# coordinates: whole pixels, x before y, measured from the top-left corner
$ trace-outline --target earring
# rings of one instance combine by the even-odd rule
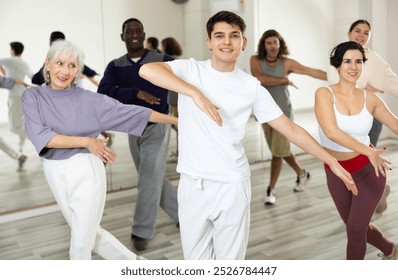
[[[48,70],[46,73],[46,77],[49,78],[50,78],[50,75]]]

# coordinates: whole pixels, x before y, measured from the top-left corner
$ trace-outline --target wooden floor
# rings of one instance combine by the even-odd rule
[[[305,154],[297,156],[300,162],[311,173],[312,179],[306,190],[301,193],[294,193],[292,189],[294,185],[295,175],[288,166],[284,166],[277,188],[277,205],[270,207],[263,204],[265,187],[269,178],[269,162],[263,160],[263,152],[261,129],[253,124],[250,138],[252,142],[247,149],[251,164],[252,180],[251,227],[249,243],[246,259],[265,260],[337,260],[345,259],[345,230],[326,188],[323,168],[320,162]],[[52,202],[48,187],[42,177],[40,160],[35,158],[32,151],[26,170],[1,187],[0,206],[3,214],[0,214],[0,259],[27,259],[32,260],[47,259],[68,259],[69,229],[64,219]],[[112,185],[108,195],[102,223],[102,227],[108,230],[127,246],[132,249],[130,241],[131,226],[136,197],[136,187],[126,187],[136,180],[134,172],[125,172],[134,168],[125,143],[120,143],[115,148],[120,155],[128,155],[119,166],[107,167],[111,173]],[[147,250],[142,253],[146,258],[161,260],[168,259],[173,260],[182,259],[182,255],[179,231],[173,222],[163,211],[159,210],[156,233]],[[393,170],[389,172],[389,182],[391,186],[388,209],[382,214],[375,215],[373,221],[383,232],[388,239],[398,240],[398,167],[398,143],[385,139],[381,144],[385,144],[389,147],[385,155],[393,164]],[[176,187],[178,183],[178,176],[175,172],[175,164],[170,156],[168,167],[168,176]],[[365,259],[377,259],[377,250],[369,245]],[[7,172],[15,172],[15,166],[8,163],[8,169],[0,171],[0,178],[5,180]],[[27,211],[16,210],[15,202],[19,207],[34,209]],[[36,199],[47,206],[39,206],[31,201]],[[94,254],[93,259],[101,259]],[[25,202],[29,207],[22,207]],[[120,139],[124,136],[116,135]]]

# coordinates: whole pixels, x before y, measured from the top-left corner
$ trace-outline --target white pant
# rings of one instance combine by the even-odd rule
[[[7,143],[6,143],[2,137],[0,137],[0,150],[3,150],[7,155],[16,160],[21,156],[21,153],[20,153],[15,150]]]
[[[105,259],[136,259],[136,255],[128,249],[112,235],[100,227],[100,222],[103,214],[106,192],[106,176],[104,166],[100,159],[92,154],[85,154],[81,153],[75,155],[68,159],[62,160],[44,160],[44,172],[56,200],[63,214],[71,229],[70,253],[70,259],[91,259],[91,251],[93,251]]]
[[[9,96],[8,101],[8,106],[9,110],[8,112],[9,124],[9,128],[11,132],[19,136],[19,148],[20,152],[22,152],[25,141],[27,137],[26,133],[24,129],[24,124],[25,124],[23,111],[22,109],[22,105],[21,96],[17,95],[18,96]]]
[[[231,183],[217,182],[199,179],[194,179],[187,175],[181,174],[178,192],[179,213],[181,238],[184,256],[185,259],[193,260],[198,259],[204,259],[239,260],[244,259],[248,242],[250,222],[250,212],[251,188],[250,179],[244,182],[238,183]]]

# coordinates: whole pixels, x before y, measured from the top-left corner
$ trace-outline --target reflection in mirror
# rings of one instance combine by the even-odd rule
[[[2,181],[0,197],[0,215],[6,213],[14,212],[19,210],[36,208],[37,207],[55,204],[54,198],[45,178],[43,170],[42,160],[37,154],[31,142],[27,141],[24,153],[29,157],[22,171],[17,171],[17,162],[6,155],[5,153],[1,152],[0,157],[0,177]],[[112,147],[118,155],[117,163],[111,165],[107,163],[106,168],[107,173],[107,191],[116,191],[136,186],[137,182],[137,173],[133,162],[130,153],[127,140],[127,135],[123,133],[114,132],[115,135]],[[17,144],[17,137],[8,131],[7,124],[1,124],[0,131],[3,139],[13,146]],[[175,170],[175,163],[169,163],[167,166],[166,175],[169,178],[174,179],[178,176]]]
[[[29,157],[24,167],[23,171],[17,172],[17,162],[2,152],[0,154],[0,178],[2,182],[0,189],[0,215],[9,213],[51,205],[55,205],[54,197],[44,177],[42,161],[38,156],[31,142],[27,140],[25,150],[25,154]],[[106,165],[107,181],[107,188],[108,192],[112,192],[130,188],[135,188],[138,180],[137,175],[133,161],[131,157],[126,133],[113,132],[115,136],[112,147],[118,155],[116,164]],[[249,122],[244,140],[244,146],[250,163],[261,161],[264,157],[261,151],[265,149],[261,127],[252,117]],[[173,129],[171,133],[166,172],[166,176],[173,184],[176,188],[179,179],[179,175],[176,171],[177,158],[173,155],[176,149],[175,132]],[[18,141],[17,136],[9,132],[7,124],[0,124],[0,132],[4,140],[11,144],[16,146]]]

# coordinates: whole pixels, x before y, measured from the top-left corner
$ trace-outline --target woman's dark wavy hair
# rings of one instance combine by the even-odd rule
[[[280,45],[279,53],[278,54],[278,58],[282,57],[281,56],[285,57],[289,55],[289,51],[284,39],[283,38],[276,30],[271,29],[264,32],[258,44],[257,53],[259,59],[263,59],[265,58],[267,54],[265,46],[265,40],[271,37],[277,37],[279,41]]]
[[[173,57],[177,57],[181,56],[183,52],[181,47],[180,45],[175,38],[171,37],[167,37],[161,41],[161,44],[165,53]]]
[[[340,67],[342,63],[344,54],[349,50],[358,50],[362,53],[363,61],[364,62],[368,61],[365,55],[365,51],[363,47],[359,44],[353,41],[349,41],[341,43],[332,49],[330,53],[330,64],[336,68]]]

